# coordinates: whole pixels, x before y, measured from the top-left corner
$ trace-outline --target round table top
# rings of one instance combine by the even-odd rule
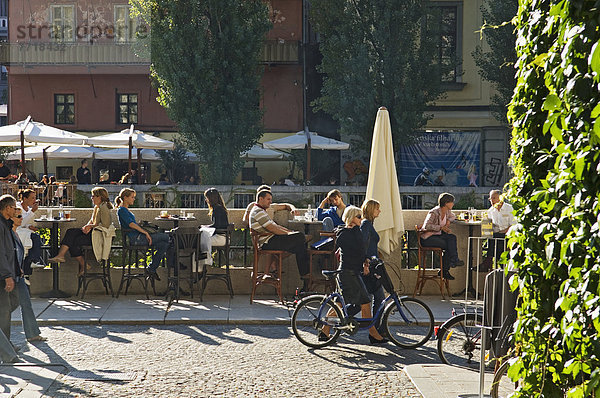
[[[288,220],[288,223],[293,223],[310,224],[322,224],[322,221],[317,220],[311,221],[304,219],[292,219]]]
[[[45,222],[69,222],[76,221],[76,218],[72,217],[68,219],[64,218],[50,218],[52,219],[44,218],[38,218],[33,220],[36,222],[42,223]]]
[[[483,221],[479,220],[474,220],[476,221],[470,220],[460,220],[456,219],[454,222],[457,224],[462,225],[481,225]]]
[[[155,217],[155,220],[160,221],[193,221],[197,219],[194,217],[175,217],[171,216],[167,217],[162,217],[159,216]]]

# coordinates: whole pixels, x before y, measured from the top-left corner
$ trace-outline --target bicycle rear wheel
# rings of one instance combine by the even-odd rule
[[[434,321],[432,312],[426,304],[419,300],[414,298],[400,298],[400,308],[398,308],[394,302],[387,307],[383,316],[385,326],[386,326],[387,335],[393,343],[403,348],[416,348],[426,343],[433,333],[433,325]]]
[[[312,348],[321,348],[333,344],[342,332],[336,327],[340,325],[343,318],[341,309],[331,301],[327,300],[324,305],[319,318],[319,311],[324,300],[326,300],[326,296],[322,295],[312,295],[301,300],[294,311],[291,322],[293,332],[300,342]],[[324,328],[329,329],[328,334],[323,332]]]
[[[465,313],[454,316],[447,321],[439,328],[437,336],[437,349],[440,359],[447,364],[471,369],[478,370],[481,356],[481,327],[483,320],[481,315],[474,313]]]

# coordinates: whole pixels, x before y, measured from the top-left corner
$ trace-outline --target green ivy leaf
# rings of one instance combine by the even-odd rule
[[[551,94],[546,97],[546,98],[542,106],[542,110],[551,111],[552,111],[560,109],[561,103],[561,101],[557,95]]]
[[[596,42],[593,46],[591,50],[591,52],[588,58],[588,62],[591,70],[596,73],[595,80],[597,80],[597,79],[600,74],[600,51],[599,42]]]

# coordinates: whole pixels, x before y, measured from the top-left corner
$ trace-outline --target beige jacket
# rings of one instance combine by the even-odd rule
[[[441,215],[441,210],[439,206],[436,206],[428,212],[427,216],[421,229],[421,231],[428,231],[422,234],[422,238],[426,239],[433,235],[441,235],[442,227],[446,224],[442,224]],[[446,222],[453,222],[456,218],[452,211],[448,211],[446,215]]]
[[[95,257],[96,257],[97,261],[106,260],[109,258],[112,244],[112,240],[115,235],[115,227],[111,224],[109,227],[97,226],[92,230],[92,245]]]

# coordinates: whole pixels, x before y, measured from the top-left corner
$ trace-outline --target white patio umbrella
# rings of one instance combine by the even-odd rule
[[[401,236],[404,232],[404,226],[394,154],[391,127],[388,110],[384,107],[378,109],[373,134],[368,179],[366,193],[366,199],[374,199],[380,202],[381,216],[375,219],[374,227],[381,237],[377,248],[388,254],[395,250],[401,242]]]
[[[44,150],[47,158],[56,159],[70,159],[74,158],[87,159],[92,158],[94,154],[102,150],[97,148],[93,148],[74,146],[54,146],[38,145],[25,148],[25,160],[36,160],[44,158]],[[21,155],[20,149],[7,154],[7,160],[19,160]]]
[[[264,148],[256,144],[251,147],[253,148],[241,153],[240,156],[242,159],[255,160],[282,160],[290,156],[289,154],[275,150],[269,149]]]
[[[21,164],[22,172],[25,173],[25,150],[26,142],[33,143],[73,145],[83,145],[88,137],[33,121],[32,117],[28,116],[25,120],[14,124],[0,127],[0,145],[5,146],[21,146]]]
[[[133,123],[129,129],[125,129],[120,132],[103,135],[95,137],[91,137],[86,140],[88,144],[100,147],[121,148],[128,148],[129,172],[132,170],[131,164],[132,156],[131,152],[133,147],[137,148],[138,154],[137,158],[138,162],[138,174],[139,172],[141,157],[138,153],[143,149],[157,149],[170,150],[174,149],[174,143],[170,141],[155,137],[149,134],[146,134],[139,130],[135,130]]]
[[[285,149],[289,150],[294,149],[307,149],[307,169],[306,178],[310,180],[310,155],[311,149],[330,150],[344,150],[348,149],[350,145],[347,143],[330,138],[321,136],[314,132],[310,132],[306,131],[300,131],[293,135],[270,141],[263,143],[263,148],[274,149]]]
[[[128,148],[116,148],[118,149],[107,150],[101,151],[97,153],[95,157],[96,159],[113,160],[122,160],[127,159],[129,155],[128,152],[129,152]],[[140,160],[147,161],[157,161],[161,160],[160,156],[155,150],[149,149],[142,149],[132,153],[132,159],[137,160],[138,158],[137,154],[139,152],[141,156]],[[191,152],[187,152],[188,160],[193,162],[198,160],[198,156]]]

